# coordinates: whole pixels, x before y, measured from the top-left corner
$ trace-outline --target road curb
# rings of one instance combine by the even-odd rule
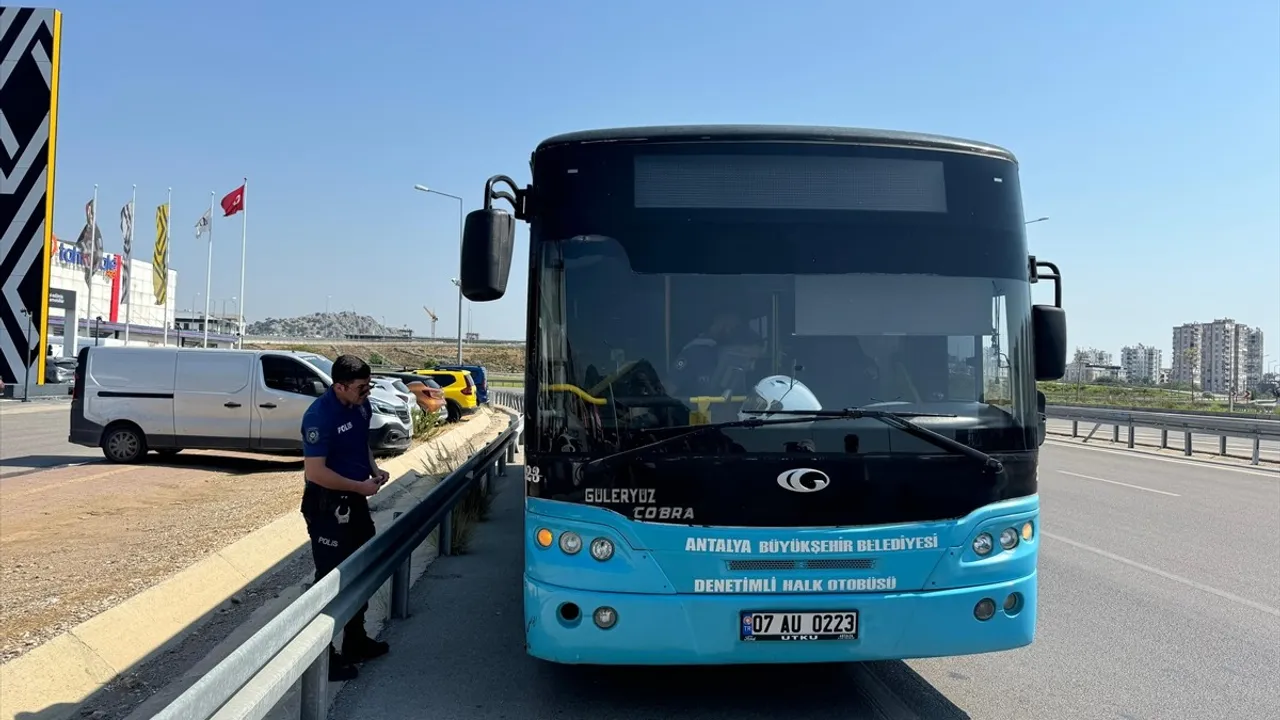
[[[172,647],[203,625],[220,607],[238,593],[306,550],[308,543],[305,524],[298,512],[290,512],[148,589],[95,616],[0,667],[0,719],[16,718],[25,712],[49,720],[73,717],[83,702],[126,671]],[[392,478],[371,504],[376,510],[393,502],[425,476],[420,473],[444,459],[473,452],[475,438],[488,428],[493,411],[487,410],[439,437],[380,465]]]

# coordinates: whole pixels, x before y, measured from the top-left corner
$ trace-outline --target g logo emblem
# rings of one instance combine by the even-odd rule
[[[823,472],[815,469],[805,468],[800,468],[784,472],[777,477],[777,483],[783,488],[792,492],[805,493],[810,493],[822,490],[830,485],[830,478]]]

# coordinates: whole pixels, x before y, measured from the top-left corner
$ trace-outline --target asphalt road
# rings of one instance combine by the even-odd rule
[[[68,440],[70,402],[46,400],[27,404],[9,401],[0,404],[0,478],[26,474],[35,470],[91,461],[103,461],[102,450],[70,444]]]
[[[529,718],[643,720],[669,717],[708,720],[766,718],[824,719],[891,718],[1053,720],[1112,718],[1155,720],[1270,716],[1280,704],[1280,557],[1276,535],[1280,525],[1280,473],[1222,468],[1196,462],[1049,444],[1044,452],[1041,479],[1044,516],[1038,634],[1033,646],[1008,653],[919,661],[826,666],[651,669],[596,669],[553,666],[528,658],[522,646],[520,466],[512,467],[489,522],[479,528],[471,554],[438,560],[411,593],[411,618],[395,623],[386,634],[393,654],[372,662],[337,697],[330,717],[444,717],[462,720]]]

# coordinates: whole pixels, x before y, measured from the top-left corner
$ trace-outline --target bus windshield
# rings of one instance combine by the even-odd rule
[[[1030,286],[1014,166],[987,158],[905,159],[895,165],[882,158],[721,155],[691,153],[618,157],[613,166],[632,171],[622,187],[553,184],[548,196],[565,195],[534,227],[538,348],[532,369],[542,427],[533,440],[538,451],[598,454],[639,442],[636,434],[730,419],[755,411],[873,407],[890,411],[932,414],[930,428],[995,451],[1016,452],[1035,448],[1036,406],[1030,328]],[[743,452],[849,453],[849,424],[867,428],[860,441],[888,433],[871,420],[842,423],[780,425],[727,432]],[[915,443],[885,441],[883,451],[940,452]],[[719,171],[739,182],[711,182]],[[843,181],[853,189],[847,193],[831,192]],[[806,194],[786,191],[799,181]],[[618,198],[629,195],[630,207],[619,207]],[[973,189],[980,177],[990,188]]]

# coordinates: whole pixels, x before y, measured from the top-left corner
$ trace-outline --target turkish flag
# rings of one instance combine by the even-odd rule
[[[221,201],[221,206],[224,212],[224,217],[229,217],[245,209],[245,186],[242,185],[225,196]]]

